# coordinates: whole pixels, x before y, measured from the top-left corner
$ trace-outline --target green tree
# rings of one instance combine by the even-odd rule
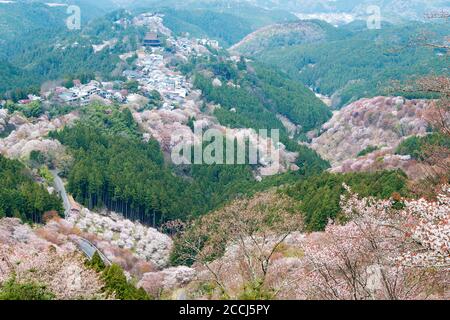
[[[46,157],[45,156],[41,151],[33,150],[30,154],[30,160],[32,163],[34,167],[36,167],[44,165],[46,161]]]
[[[115,297],[121,300],[150,300],[150,296],[146,293],[144,289],[140,288],[139,289],[129,282],[128,281],[121,267],[115,264],[111,266],[106,268],[103,273],[103,278],[105,282],[105,287],[104,289],[106,293],[115,295]]]
[[[124,88],[130,92],[131,93],[137,93],[139,90],[139,84],[138,82],[134,80],[129,80],[131,81],[126,82],[124,86]]]
[[[30,103],[22,108],[21,109],[21,110],[27,118],[36,118],[41,116],[44,112],[43,106],[42,106],[41,102],[37,101],[34,101]]]
[[[312,176],[285,189],[286,193],[301,202],[301,210],[303,214],[305,225],[308,231],[320,231],[324,230],[328,223],[329,219],[340,219],[340,196],[346,192],[343,187],[343,183],[349,185],[352,189],[363,197],[372,196],[383,199],[387,199],[396,194],[404,197],[409,195],[409,191],[407,185],[407,177],[402,171],[381,171],[383,172],[368,173],[331,174],[327,172],[317,175]]]
[[[44,286],[36,283],[31,282],[27,283],[18,283],[15,277],[12,277],[3,284],[3,286],[0,286],[0,300],[19,300],[23,301],[40,300],[51,300],[55,299],[55,295]]]
[[[105,270],[106,266],[103,260],[97,251],[96,251],[90,261],[87,261],[87,265],[93,269],[97,272],[99,272],[99,273]]]
[[[44,213],[50,211],[63,212],[63,208],[62,203],[58,196],[49,194],[47,190],[42,186],[33,181],[31,174],[23,164],[18,161],[7,159],[0,155],[0,179],[1,183],[0,192],[0,218],[7,217],[14,217],[22,219],[24,222],[41,223]]]

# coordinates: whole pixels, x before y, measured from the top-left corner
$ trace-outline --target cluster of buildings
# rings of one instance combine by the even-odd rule
[[[220,49],[219,43],[215,40],[205,39],[192,39],[185,37],[181,37],[173,38],[175,37],[170,37],[166,40],[168,47],[172,48],[177,54],[182,56],[187,59],[188,57],[193,56],[202,57],[200,56],[206,55],[210,53],[207,47],[215,49]]]
[[[150,93],[155,90],[159,92],[164,99],[165,107],[170,107],[176,104],[182,104],[190,91],[190,86],[184,75],[172,70],[166,66],[166,60],[162,54],[155,53],[139,52],[136,64],[138,70],[127,70],[122,74],[129,80],[138,81],[140,90],[145,94]]]
[[[173,49],[178,54],[188,57],[191,55],[201,55],[208,52],[206,46],[217,50],[220,46],[218,41],[204,38],[205,39],[189,39],[189,33],[184,37],[173,37],[171,30],[164,26],[163,20],[164,15],[156,13],[145,13],[133,18],[132,23],[133,25],[146,27],[149,31],[146,35],[143,41],[143,46],[147,48],[157,48],[162,46],[160,35],[166,39],[167,46]]]
[[[172,33],[171,30],[164,26],[163,20],[164,16],[163,14],[153,13],[144,13],[133,18],[131,22],[132,24],[136,26],[140,26],[149,28],[150,32],[153,33],[158,33],[162,34],[166,36],[171,36]]]
[[[123,82],[119,81],[113,82],[101,82],[93,80],[86,84],[82,84],[79,80],[74,80],[74,86],[71,88],[57,87],[44,94],[45,97],[48,101],[65,105],[78,105],[82,106],[87,105],[94,99],[101,99],[122,103],[126,102],[128,94],[127,90],[119,89],[123,87]]]
[[[192,56],[201,56],[210,54],[208,48],[220,49],[218,41],[207,39],[190,39],[186,37],[174,37],[169,29],[163,25],[163,15],[152,13],[144,13],[132,19],[124,18],[115,22],[119,25],[130,24],[147,27],[149,31],[142,42],[143,50],[137,51],[137,59],[135,68],[123,71],[123,76],[129,81],[137,81],[140,93],[145,96],[152,96],[154,91],[158,91],[163,98],[163,107],[170,109],[184,104],[191,91],[191,85],[183,75],[167,66],[173,57],[187,61]],[[94,100],[102,100],[106,103],[127,103],[130,95],[123,81],[101,82],[93,80],[86,84],[82,84],[79,80],[74,80],[74,86],[70,88],[58,86],[44,93],[42,97],[32,96],[18,103],[25,104],[38,100],[52,104],[86,106]],[[160,36],[164,36],[167,46],[170,50],[163,49]],[[129,55],[134,55],[134,52]]]
[[[207,39],[197,39],[197,43],[200,45],[207,46],[211,47],[211,48],[216,50],[220,49],[219,41],[210,39],[205,38]]]

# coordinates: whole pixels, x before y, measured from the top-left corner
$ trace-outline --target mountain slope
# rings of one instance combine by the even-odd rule
[[[325,23],[318,21],[299,21],[272,25],[260,29],[250,34],[242,40],[231,47],[230,51],[249,56],[263,53],[268,50],[298,45],[322,42],[330,38],[338,38],[345,32],[342,32]]]
[[[396,26],[385,24],[381,30],[367,30],[364,23],[353,23],[339,29],[338,33],[331,35],[326,41],[288,46],[266,45],[265,50],[254,53],[253,57],[267,64],[275,66],[286,72],[298,80],[322,94],[334,97],[333,106],[338,108],[364,97],[372,97],[378,95],[385,95],[394,80],[400,81],[413,77],[432,73],[445,75],[448,71],[448,63],[445,56],[445,51],[434,50],[416,45],[411,46],[421,34],[429,34],[431,39],[439,43],[443,42],[448,32],[446,24],[432,24],[412,23],[400,26]]]
[[[86,23],[92,19],[103,15],[111,11],[119,9],[120,7],[115,1],[109,0],[98,0],[94,1],[88,0],[60,0],[52,2],[45,0],[16,0],[15,2],[29,6],[37,4],[42,4],[50,8],[55,9],[59,9],[63,11],[66,18],[70,15],[66,13],[66,11],[68,6],[72,6],[74,5],[80,7],[81,13],[82,23]]]
[[[280,0],[276,1],[270,0],[229,0],[225,1],[208,1],[230,6],[235,6],[239,3],[250,3],[254,6],[272,10],[283,10],[296,13],[310,14],[313,13],[329,13],[334,14],[345,13],[349,13],[356,19],[361,18],[365,18],[371,14],[366,13],[369,6],[378,6],[381,11],[383,19],[393,22],[399,22],[407,20],[417,20],[422,21],[426,19],[424,15],[430,11],[450,10],[450,3],[446,0],[323,0],[319,1],[315,0]]]
[[[406,100],[402,98],[377,97],[372,99],[362,99],[346,107],[334,114],[333,118],[322,127],[323,133],[312,142],[312,147],[320,154],[334,165],[339,165],[347,159],[356,158],[358,154],[370,147],[379,149],[386,148],[394,148],[406,138],[415,135],[423,135],[427,133],[428,124],[424,115],[430,105],[424,100]]]
[[[46,81],[51,80],[61,81],[71,77],[86,77],[93,79],[97,74],[107,78],[118,67],[116,74],[121,74],[119,54],[136,49],[147,30],[143,27],[135,26],[122,26],[114,22],[129,15],[126,11],[117,11],[83,24],[80,30],[68,31],[64,21],[66,14],[63,7],[51,7],[41,4],[35,3],[33,4],[20,4],[2,7],[6,15],[11,15],[20,21],[15,26],[9,17],[0,17],[18,31],[12,31],[12,38],[5,37],[3,43],[0,47],[0,62],[2,66],[0,73],[0,95],[8,93],[7,97],[11,97],[9,90],[19,91],[19,99],[27,97],[25,93],[39,93],[40,86]],[[93,46],[104,43],[106,41],[110,41],[115,44],[97,52]],[[49,20],[48,24],[41,20]],[[28,15],[34,12],[36,16]],[[54,14],[55,19],[51,20]],[[30,28],[25,27],[30,24]]]
[[[184,33],[189,33],[193,36],[198,37],[210,37],[208,38],[219,40],[221,45],[226,47],[238,41],[253,31],[251,24],[244,19],[228,13],[222,13],[206,10],[194,10],[196,11],[180,10],[166,9],[163,11],[165,15],[164,22],[167,27],[177,34]]]
[[[135,10],[139,12],[155,11],[165,14],[165,24],[177,34],[189,32],[192,36],[201,37],[207,37],[221,41],[222,46],[226,47],[230,46],[239,41],[250,33],[262,27],[276,23],[288,21],[294,21],[298,19],[292,13],[281,11],[273,11],[244,4],[240,4],[232,7],[223,7],[215,3],[209,4],[195,3],[191,6],[186,5],[170,6],[164,2],[163,4],[150,7],[143,7]]]
[[[22,3],[0,3],[0,45],[4,44],[7,41],[18,41],[20,37],[28,33],[37,31],[46,32],[64,27],[64,20],[67,16],[64,9],[60,7],[50,7],[46,5],[37,3],[30,4]]]

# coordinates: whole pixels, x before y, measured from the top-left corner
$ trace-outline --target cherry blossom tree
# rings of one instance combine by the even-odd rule
[[[273,191],[258,194],[252,198],[239,199],[222,209],[205,217],[176,242],[183,247],[183,259],[187,261],[191,260],[198,269],[206,271],[206,279],[210,279],[219,289],[222,295],[235,298],[242,294],[244,289],[255,294],[256,298],[273,297],[274,289],[267,286],[268,275],[273,267],[273,259],[284,241],[293,233],[300,230],[302,226],[302,219],[298,209],[298,203],[285,195]]]
[[[435,203],[422,200],[405,201],[403,210],[393,210],[393,201],[377,200],[373,198],[361,199],[346,186],[349,195],[343,196],[341,206],[349,221],[344,226],[331,222],[324,233],[318,237],[308,237],[302,245],[305,255],[304,266],[298,269],[297,277],[301,280],[296,283],[297,289],[303,292],[308,299],[413,299],[442,297],[442,290],[448,298],[450,263],[450,188],[446,185]]]
[[[58,300],[89,299],[102,299],[106,298],[102,293],[101,289],[103,285],[97,273],[84,265],[84,258],[77,253],[63,252],[50,245],[46,250],[41,250],[28,245],[20,245],[8,246],[2,245],[0,248],[0,284],[14,276],[16,281],[20,283],[37,283],[45,285],[55,296]]]
[[[40,237],[38,230],[32,228],[28,225],[24,225],[17,219],[4,218],[0,220],[0,287],[11,279],[20,284],[36,283],[44,286],[54,294],[56,299],[89,299],[104,298],[101,290],[103,283],[96,272],[85,266],[85,258],[69,243],[58,245]]]
[[[423,116],[433,128],[435,132],[439,132],[445,139],[450,139],[450,78],[445,75],[434,75],[420,78],[410,82],[407,86],[402,86],[401,91],[412,92],[418,92],[432,95],[437,98],[432,102],[431,106]],[[427,145],[424,151],[424,167],[428,174],[426,181],[429,186],[438,186],[443,183],[450,183],[450,150],[445,146]],[[428,35],[421,35],[410,45],[417,47],[427,47],[440,50],[447,53],[443,59],[448,59],[450,52],[450,35],[438,41],[432,41]],[[450,17],[450,12],[441,9],[441,11],[431,12],[426,15],[426,18],[435,20],[437,19],[449,21]],[[419,190],[427,189],[428,186],[422,184],[416,188]],[[431,193],[437,191],[432,189]]]

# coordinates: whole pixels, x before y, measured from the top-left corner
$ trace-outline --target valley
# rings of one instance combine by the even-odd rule
[[[0,31],[0,300],[325,300],[449,300],[450,127],[448,64],[448,17],[434,21],[420,18],[429,10],[445,8],[444,4],[413,1],[418,5],[383,21],[382,30],[368,30],[363,19],[367,2],[324,1],[319,4],[269,1],[101,1],[96,4],[81,0],[77,2],[83,12],[90,11],[80,30],[65,30],[66,2],[54,6],[38,1],[0,2],[0,25],[8,26]],[[402,1],[387,1],[380,5],[383,10],[403,8]],[[373,273],[385,277],[373,288]]]

